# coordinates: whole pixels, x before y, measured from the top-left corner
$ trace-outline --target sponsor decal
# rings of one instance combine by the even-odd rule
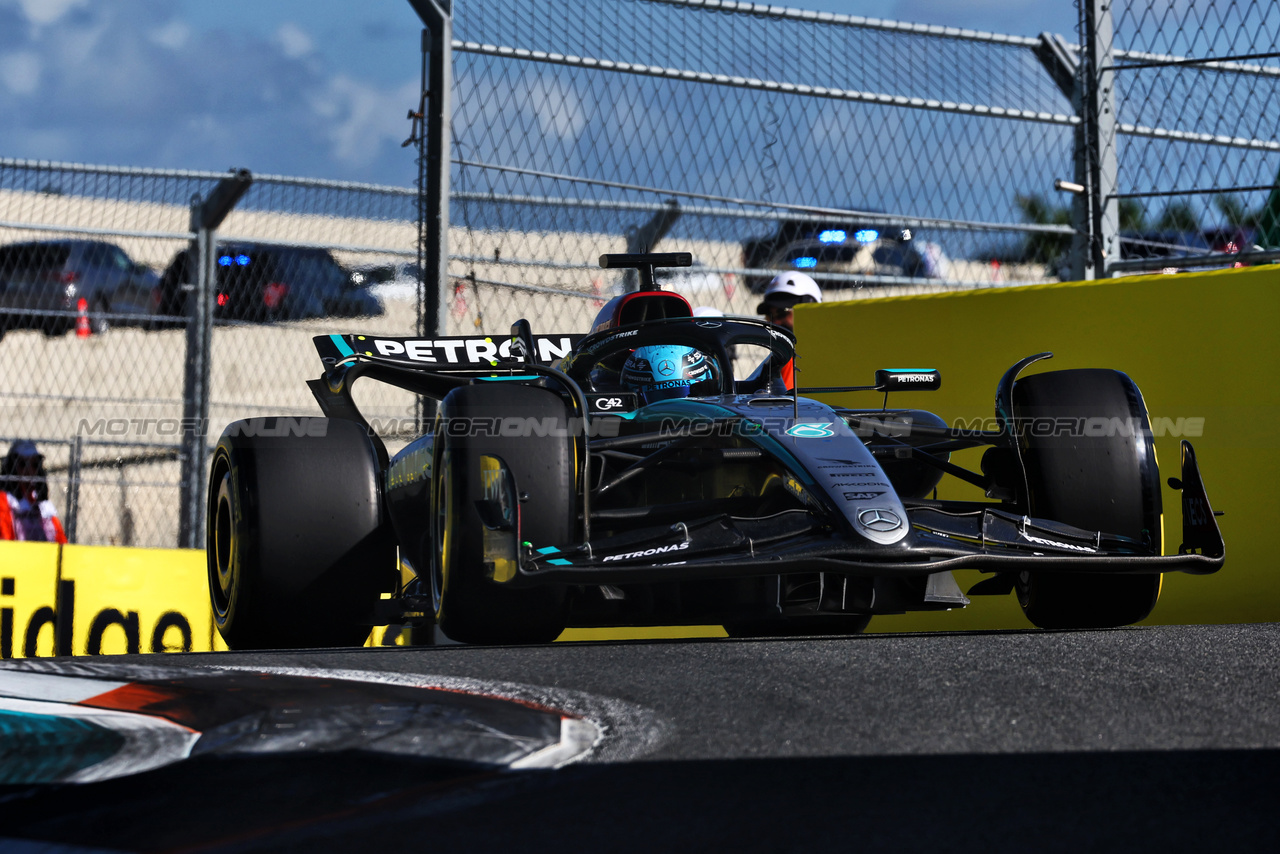
[[[665,376],[670,376],[675,372],[676,368],[674,363],[669,359],[663,359],[657,366],[657,372]]]
[[[901,519],[894,513],[887,510],[875,508],[862,511],[857,517],[860,524],[872,531],[887,532],[899,528],[902,524]]]
[[[365,354],[399,358],[415,362],[449,365],[491,365],[499,360],[521,359],[522,355],[518,340],[507,339],[496,341],[490,337],[453,337],[433,339],[389,339],[375,338],[371,340],[372,349],[364,349]],[[568,355],[572,348],[573,336],[536,336],[535,345],[541,361],[550,362]],[[366,348],[369,342],[362,342],[358,345]]]
[[[639,329],[616,333],[582,350],[582,354],[591,355],[603,349],[607,348],[616,341],[637,335]]]
[[[717,321],[697,321],[696,326],[707,329],[712,329],[721,327],[723,324]]]
[[[796,424],[784,431],[786,435],[798,438],[829,438],[835,435],[831,427],[832,422],[813,422]]]
[[[843,492],[843,498],[850,501],[865,500],[871,500],[885,493],[882,491],[865,491],[861,492]]]
[[[194,651],[196,638],[192,620],[178,610],[163,610],[151,624],[151,616],[160,609],[152,605],[145,616],[121,603],[95,601],[87,606],[83,596],[77,621],[76,580],[66,579],[58,580],[53,605],[31,599],[28,579],[20,586],[16,577],[4,577],[0,582],[0,631],[0,660],[18,657],[32,658],[49,654],[59,656],[103,654],[105,645],[114,653],[123,639],[125,653]],[[200,650],[208,649],[207,642],[201,637]],[[45,584],[40,584],[40,600],[45,594]],[[105,606],[93,613],[93,608],[98,605]],[[86,619],[86,610],[93,616]]]
[[[419,445],[411,450],[402,451],[397,457],[393,458],[386,472],[385,485],[387,489],[398,489],[430,478],[433,461],[433,441]]]
[[[689,541],[680,543],[655,547],[639,551],[611,555],[603,557],[603,562],[626,560],[652,556],[677,551],[681,551],[686,550],[689,546]]]
[[[592,400],[592,408],[597,410],[606,411],[624,409],[626,402],[622,397],[597,397]]]
[[[1096,553],[1097,549],[1090,547],[1054,541],[1030,535],[1023,531],[1019,531],[1020,535],[1029,542],[1037,544],[1065,550],[1076,551],[1090,553]]]

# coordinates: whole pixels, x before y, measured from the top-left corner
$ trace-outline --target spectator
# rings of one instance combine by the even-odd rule
[[[31,440],[19,440],[14,443],[6,457],[0,460],[0,483],[3,487],[5,500],[0,500],[0,539],[11,540],[66,543],[67,540],[53,504],[48,498],[47,475],[44,466],[44,459]]]
[[[771,280],[757,309],[758,313],[764,316],[766,320],[794,334],[793,317],[793,306],[803,303],[822,303],[821,290],[815,280],[803,273],[788,271],[778,275]],[[794,360],[790,360],[781,370],[781,375],[788,391],[794,389]]]

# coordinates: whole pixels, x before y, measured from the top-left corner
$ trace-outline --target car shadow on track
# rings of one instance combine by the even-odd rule
[[[578,765],[559,770],[496,773],[479,768],[353,752],[265,757],[205,757],[131,777],[82,786],[10,787],[0,792],[0,837],[131,850],[338,851],[400,849],[409,839],[447,848],[533,852],[734,850],[751,851],[986,851],[1278,850],[1280,827],[1270,816],[1280,781],[1280,750],[1229,750],[665,761]]]

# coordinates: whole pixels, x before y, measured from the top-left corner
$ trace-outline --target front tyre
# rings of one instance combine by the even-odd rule
[[[1147,410],[1138,388],[1128,376],[1118,371],[1086,369],[1042,373],[1019,379],[1013,390],[1014,413],[1020,432],[1028,483],[1028,514],[1089,530],[1123,535],[1144,544],[1146,554],[1159,555],[1162,548],[1162,507],[1159,475]],[[1098,573],[1046,573],[1022,572],[1015,583],[1021,607],[1032,624],[1047,629],[1105,628],[1135,623],[1150,615],[1161,591],[1161,574],[1121,575]]]
[[[362,425],[336,418],[254,418],[229,425],[218,442],[211,467],[207,523],[207,565],[215,625],[231,649],[288,648],[361,645],[369,634],[373,609],[380,592],[394,591],[396,581],[396,544],[384,511],[378,451]]]
[[[569,409],[558,394],[542,388],[504,383],[466,385],[451,392],[441,403],[433,500],[433,545],[432,589],[437,623],[444,634],[455,641],[482,644],[551,642],[562,633],[565,626],[563,587],[508,588],[491,579],[484,561],[484,526],[477,505],[486,500],[482,456],[497,459],[511,471],[517,491],[520,537],[538,547],[567,544],[574,536],[577,487],[575,441],[569,430]]]

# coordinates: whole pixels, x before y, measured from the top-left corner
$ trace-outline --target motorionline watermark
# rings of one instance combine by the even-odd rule
[[[508,415],[441,418],[424,429],[416,418],[369,418],[369,434],[385,437],[415,437],[427,432],[438,432],[453,437],[572,437],[609,438],[619,435],[622,421],[608,416],[586,419]],[[104,418],[79,420],[77,435],[92,439],[170,439],[208,435],[209,419],[167,418]],[[1139,436],[1147,429],[1142,418],[1098,417],[1040,417],[1015,419],[1014,428],[1021,435],[1042,438],[1094,437],[1098,438]],[[695,437],[727,437],[785,433],[798,423],[780,415],[747,419],[663,418],[658,425],[657,433],[674,438]],[[327,435],[329,418],[303,416],[293,417],[278,416],[246,419],[232,423],[222,432],[232,436],[277,438]],[[860,438],[934,436],[938,428],[933,424],[922,424],[919,433],[911,416],[858,416],[841,425]],[[1194,438],[1204,436],[1205,417],[1150,417],[1150,432],[1153,437]],[[951,426],[960,431],[1000,432],[1001,424],[994,418],[959,419]],[[838,422],[814,421],[798,422],[803,425],[824,428],[834,436]]]
[[[76,431],[76,435],[89,438],[106,438],[115,439],[138,438],[174,438],[190,436],[204,436],[208,434],[209,423],[207,419],[179,418],[119,418],[80,419]]]
[[[1020,435],[1041,438],[1061,438],[1080,437],[1103,438],[1116,437],[1129,438],[1142,435],[1149,429],[1153,437],[1196,438],[1204,435],[1205,417],[1153,417],[1147,422],[1139,418],[1103,417],[1074,417],[1053,417],[1015,418],[1013,428]],[[784,434],[805,438],[837,435],[839,422],[811,420],[798,422],[783,416],[764,416],[755,418],[714,420],[670,417],[662,419],[657,430],[661,435],[673,437],[725,437],[767,434]],[[857,415],[844,424],[853,435],[863,439],[924,437],[935,438],[940,427],[933,423],[916,424],[912,417],[899,415],[879,417]],[[959,419],[952,426],[956,431],[1002,433],[1002,425],[996,418]],[[807,431],[798,431],[796,426],[809,427]]]
[[[512,416],[478,416],[441,419],[428,425],[425,432],[416,418],[372,418],[368,420],[368,433],[383,437],[415,437],[427,432],[442,432],[453,437],[563,437],[587,435],[592,438],[617,436],[620,429],[619,419],[596,419]],[[91,439],[170,439],[208,435],[209,423],[207,419],[163,418],[102,418],[79,420],[77,435]],[[304,416],[296,417],[275,416],[245,419],[231,423],[222,431],[223,435],[250,438],[325,437],[328,433],[330,418]]]
[[[1097,416],[1091,417],[1072,416],[1068,417],[1014,417],[1014,430],[1020,434],[1043,438],[1054,437],[1132,437],[1144,434],[1148,420],[1151,435],[1155,437],[1194,438],[1203,436],[1206,418],[1198,416],[1186,417],[1153,416],[1148,419]],[[952,426],[961,430],[1000,431],[1000,423],[994,417],[982,419],[960,419]]]

